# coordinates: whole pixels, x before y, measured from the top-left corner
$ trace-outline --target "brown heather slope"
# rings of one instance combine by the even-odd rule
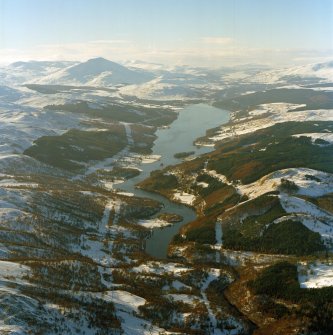
[[[258,303],[259,297],[254,295],[252,291],[248,287],[247,282],[256,278],[258,274],[258,270],[262,268],[262,266],[256,266],[252,263],[238,269],[239,278],[227,287],[225,291],[225,296],[229,302],[233,305],[246,317],[258,327],[253,333],[253,335],[291,335],[300,334],[302,326],[301,320],[291,315],[285,316],[279,319],[273,317],[273,315],[267,311],[263,310],[261,305]]]

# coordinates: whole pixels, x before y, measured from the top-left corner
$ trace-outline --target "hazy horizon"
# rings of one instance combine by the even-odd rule
[[[261,64],[271,66],[281,66],[324,61],[332,58],[333,50],[333,22],[332,18],[333,0],[299,0],[289,1],[283,0],[255,1],[235,0],[231,1],[211,0],[172,0],[166,1],[140,0],[98,0],[94,1],[60,0],[56,2],[48,0],[0,0],[0,64],[7,64],[17,61],[40,60],[66,60],[83,61],[96,57],[102,57],[117,62],[136,60],[169,65],[188,65],[208,67],[233,66],[244,64]]]

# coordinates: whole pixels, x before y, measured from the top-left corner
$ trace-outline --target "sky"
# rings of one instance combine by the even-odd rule
[[[121,62],[132,60],[171,64],[182,64],[206,66],[230,66],[253,63],[273,66],[290,63],[307,63],[333,58],[333,0],[0,0],[0,63],[8,63],[19,60],[84,60],[94,57],[102,57]]]

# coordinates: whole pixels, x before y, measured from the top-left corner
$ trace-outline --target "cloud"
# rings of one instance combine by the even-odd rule
[[[195,41],[190,41],[175,45],[168,45],[162,48],[139,44],[129,40],[97,40],[83,43],[51,44],[46,44],[23,50],[15,49],[0,49],[0,63],[7,64],[17,61],[40,60],[66,60],[83,61],[95,57],[103,57],[118,62],[124,62],[132,60],[140,60],[148,62],[165,64],[170,65],[185,65],[216,67],[223,66],[236,66],[242,64],[254,63],[272,66],[287,66],[297,64],[302,64],[319,61],[332,55],[332,50],[285,49],[250,48],[241,45],[228,37],[204,37]]]
[[[97,40],[89,42],[90,44],[94,44],[109,45],[120,45],[129,44],[132,42],[128,40],[122,40],[118,39],[120,40]]]
[[[51,44],[38,45],[34,47],[25,49],[0,49],[0,64],[9,63],[20,60],[24,61],[35,60],[66,60],[83,61],[93,57],[98,57],[100,56],[118,60],[124,57],[124,55],[136,53],[137,49],[130,41],[122,40],[98,40],[82,43]]]
[[[234,42],[233,38],[229,37],[202,37],[200,40],[202,43],[214,45],[229,45]]]

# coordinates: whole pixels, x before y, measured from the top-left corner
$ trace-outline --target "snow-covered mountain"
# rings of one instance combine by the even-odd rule
[[[37,80],[33,83],[44,84],[82,85],[105,86],[121,84],[136,84],[145,82],[151,80],[154,76],[149,72],[137,69],[137,70],[130,69],[117,63],[101,58],[94,58],[82,63],[77,64],[63,69]]]
[[[267,71],[263,71],[252,77],[246,79],[251,79],[252,82],[271,83],[288,82],[302,81],[301,80],[307,81],[316,78],[317,81],[328,82],[333,81],[333,60],[328,62],[320,63],[314,63],[300,66],[296,66],[288,68]]]
[[[199,78],[195,79],[195,78],[188,79],[180,78],[167,78],[163,76],[160,76],[148,82],[136,85],[130,85],[119,88],[120,93],[124,96],[135,96],[142,99],[163,100],[172,100],[183,99],[196,98],[203,93],[199,90],[207,84]]]
[[[205,92],[210,91],[215,87],[221,85],[223,74],[221,71],[216,71],[206,68],[198,68],[186,66],[174,66],[162,69],[156,67],[153,71],[156,76],[154,79],[144,83],[125,86],[119,89],[120,93],[125,96],[135,96],[142,99],[163,100],[171,100],[201,98],[205,96]],[[141,66],[138,62],[134,64]]]
[[[16,86],[22,85],[22,84],[34,81],[49,75],[60,70],[78,63],[79,62],[63,61],[58,61],[54,62],[48,61],[29,61],[25,62],[19,61],[21,62],[16,62],[4,67],[0,67],[0,77],[1,85]]]
[[[4,85],[0,85],[0,96],[1,102],[0,106],[2,106],[3,103],[13,102],[23,97],[24,97],[24,92],[21,91],[14,88],[9,87]]]
[[[22,61],[18,61],[9,65],[10,68],[19,70],[24,71],[30,71],[42,73],[48,73],[53,72],[76,64],[79,62],[67,61],[25,61],[27,62]]]

